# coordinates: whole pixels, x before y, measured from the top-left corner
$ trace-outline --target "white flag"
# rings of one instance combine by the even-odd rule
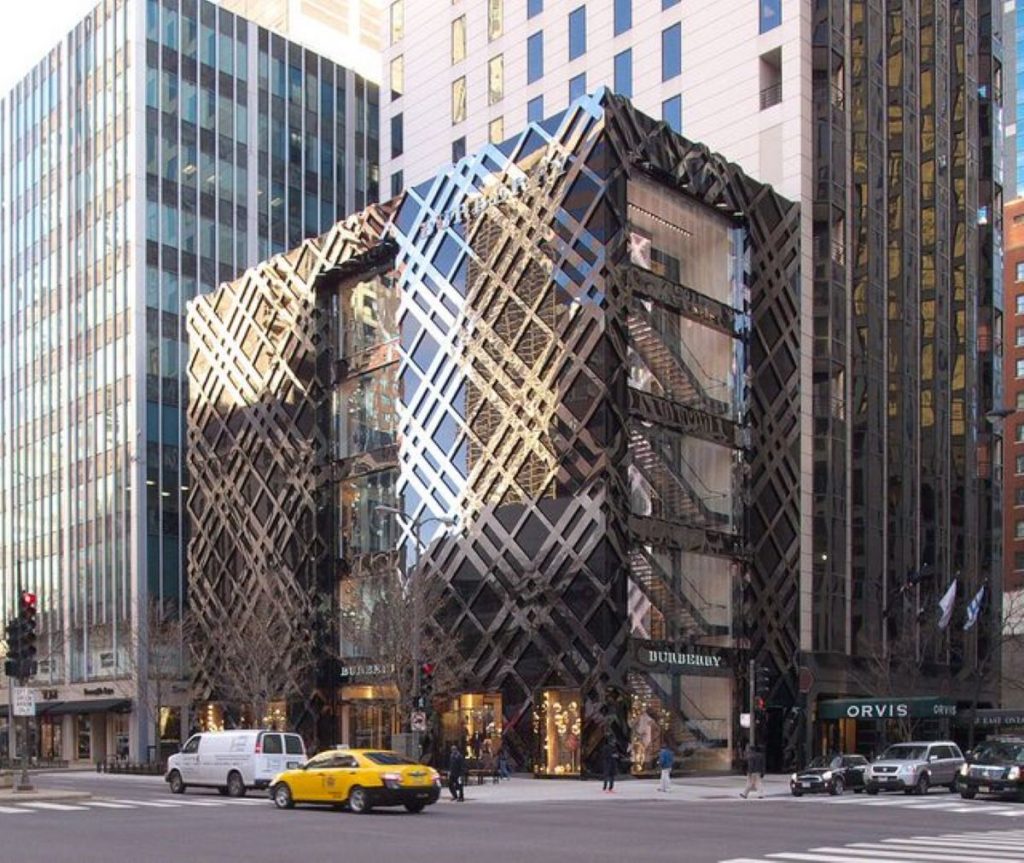
[[[938,625],[940,629],[945,629],[948,625],[951,618],[956,596],[958,581],[954,578],[948,589],[939,602],[941,613],[940,619]]]
[[[965,631],[970,629],[977,621],[980,614],[987,586],[983,585],[968,605],[966,622],[963,627]]]

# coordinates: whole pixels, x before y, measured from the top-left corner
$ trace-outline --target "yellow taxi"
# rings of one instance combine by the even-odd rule
[[[410,812],[419,812],[439,799],[441,780],[438,772],[428,766],[415,762],[396,752],[376,749],[336,749],[323,752],[311,758],[300,767],[277,774],[270,784],[270,796],[278,808],[287,809],[298,803],[345,805],[353,812],[364,813],[377,806],[403,806]]]

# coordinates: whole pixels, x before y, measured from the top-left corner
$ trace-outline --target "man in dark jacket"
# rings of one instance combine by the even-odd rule
[[[603,790],[607,793],[614,793],[615,776],[616,776],[619,751],[613,736],[609,734],[606,738],[601,754],[603,771]]]
[[[740,796],[746,799],[751,792],[756,790],[759,799],[763,799],[764,795],[763,788],[763,778],[765,770],[765,758],[759,747],[748,744],[746,751],[747,771],[747,784]]]
[[[452,800],[463,802],[464,798],[465,758],[458,746],[452,745],[449,761],[448,786]]]

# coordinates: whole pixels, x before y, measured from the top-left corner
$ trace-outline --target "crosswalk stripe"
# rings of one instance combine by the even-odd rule
[[[135,807],[127,804],[117,803],[106,801],[92,800],[90,801],[83,801],[83,805],[93,807],[112,809],[131,809]]]
[[[815,853],[846,854],[853,858],[868,859],[880,859],[897,863],[901,861],[938,861],[938,863],[993,863],[993,861],[1006,858],[994,858],[989,855],[983,856],[966,855],[960,851],[942,853],[930,848],[925,851],[910,848],[895,850],[890,846],[880,843],[853,843],[842,847],[822,847],[810,849]]]
[[[38,809],[52,811],[87,811],[85,806],[37,801],[26,801],[18,805]]]
[[[186,800],[176,800],[172,802],[168,801],[169,805],[180,806],[207,807],[219,807],[224,805],[224,801]]]
[[[0,813],[7,814],[32,814],[33,810],[11,807],[4,806],[0,806]]]
[[[1019,848],[1001,844],[996,845],[990,844],[981,839],[973,841],[967,840],[954,841],[947,838],[943,839],[907,839],[894,838],[882,840],[886,845],[900,846],[933,847],[939,850],[960,849],[949,853],[964,853],[964,851],[974,851],[983,850],[994,855],[998,858],[1004,855],[1011,855],[1019,859],[1020,853]]]
[[[179,804],[170,802],[145,801],[139,800],[113,799],[112,802],[128,804],[135,806],[145,806],[157,808],[176,808]]]

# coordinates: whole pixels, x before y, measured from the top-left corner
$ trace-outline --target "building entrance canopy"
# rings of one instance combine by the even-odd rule
[[[841,699],[818,702],[818,719],[861,719],[866,720],[916,718],[942,718],[955,716],[957,711],[955,701],[946,698],[934,697],[911,697],[905,698],[882,698]]]

